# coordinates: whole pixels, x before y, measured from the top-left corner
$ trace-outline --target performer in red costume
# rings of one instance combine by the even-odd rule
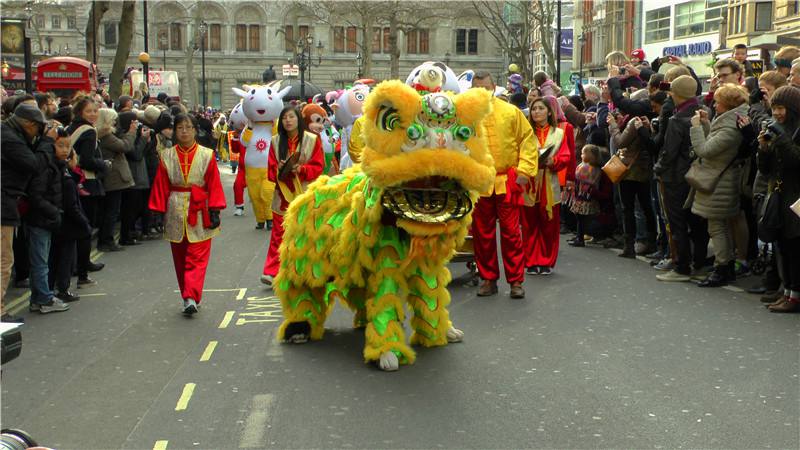
[[[537,98],[530,105],[530,121],[533,127],[540,156],[539,172],[525,188],[524,205],[522,213],[522,232],[525,245],[525,264],[529,275],[550,275],[557,259],[559,244],[561,188],[558,172],[574,165],[571,161],[569,143],[564,130],[558,126],[557,114],[550,102],[544,98]]]
[[[536,176],[538,170],[532,129],[521,110],[493,96],[492,103],[492,112],[484,121],[489,149],[493,157],[496,173],[495,183],[489,192],[483,194],[476,204],[473,214],[472,232],[476,263],[481,282],[476,295],[483,297],[498,294],[497,280],[500,276],[497,252],[496,233],[499,222],[502,257],[506,279],[510,286],[510,298],[524,298],[525,294],[522,286],[524,279],[524,255],[520,227],[520,214],[522,202],[521,187],[529,183],[529,179]],[[489,72],[477,72],[472,81],[473,88],[483,88],[493,92],[496,87]]]
[[[241,143],[240,138],[241,130],[228,131],[229,147],[232,161],[235,157],[238,161],[237,174],[233,186],[235,211],[233,216],[243,216],[244,212],[244,192],[246,188],[245,162],[246,147]]]
[[[195,140],[197,125],[193,117],[179,113],[174,120],[174,138],[178,145],[164,151],[152,188],[148,207],[154,212],[164,214],[164,238],[171,242],[174,265],[183,302],[183,314],[190,315],[196,313],[201,300],[204,282],[210,254],[211,239],[219,233],[220,211],[227,206],[213,150],[198,145]]]
[[[320,140],[316,134],[306,131],[306,126],[296,108],[290,105],[280,112],[277,135],[273,136],[269,153],[267,178],[277,184],[273,201],[273,224],[268,252],[260,282],[271,286],[280,266],[279,250],[283,237],[283,217],[291,201],[305,190],[308,184],[316,179],[322,173],[324,166],[324,157]]]

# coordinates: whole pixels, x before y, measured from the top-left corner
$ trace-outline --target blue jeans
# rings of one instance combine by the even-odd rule
[[[33,304],[47,304],[53,299],[53,293],[49,286],[48,278],[49,274],[49,267],[48,263],[51,243],[51,232],[44,229],[28,225],[29,241],[30,277],[31,297],[30,302]]]

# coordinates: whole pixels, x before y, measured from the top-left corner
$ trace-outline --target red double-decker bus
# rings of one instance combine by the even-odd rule
[[[90,62],[76,57],[52,57],[39,62],[37,68],[37,90],[44,92],[52,92],[61,97],[70,97],[77,91],[83,91],[89,93],[94,93],[98,86],[96,67]]]

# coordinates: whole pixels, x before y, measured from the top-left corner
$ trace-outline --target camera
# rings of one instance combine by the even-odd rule
[[[671,84],[672,83],[663,81],[659,83],[658,88],[659,90],[664,91],[670,91],[671,85]]]
[[[761,128],[764,133],[763,135],[765,140],[770,141],[779,135],[783,134],[783,130],[781,126],[773,119],[768,119],[761,122]]]
[[[619,70],[619,74],[621,75],[625,75],[626,73],[626,68],[622,67],[620,67]]]
[[[657,117],[650,120],[650,121],[653,131],[657,133],[659,129],[660,123],[660,119]]]
[[[760,89],[756,89],[751,92],[750,96],[750,100],[751,104],[754,104],[762,101],[764,97],[764,92]]]
[[[24,450],[30,447],[37,447],[38,443],[27,433],[24,431],[16,429],[2,429],[0,432],[0,449],[17,450]]]

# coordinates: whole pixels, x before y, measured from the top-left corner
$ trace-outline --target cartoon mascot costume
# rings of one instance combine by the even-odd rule
[[[231,88],[243,100],[242,109],[245,115],[250,122],[250,126],[242,133],[241,140],[246,148],[244,160],[246,184],[248,192],[256,218],[258,229],[263,229],[266,221],[271,223],[266,227],[271,229],[272,212],[271,208],[275,185],[267,179],[268,158],[274,123],[283,108],[282,99],[292,87],[287,87],[280,91],[275,88],[266,86],[242,86],[246,89]]]
[[[409,343],[427,346],[440,346],[461,341],[464,333],[452,326],[447,309],[450,299],[447,287],[451,277],[446,265],[467,234],[474,202],[493,184],[495,174],[481,122],[491,110],[491,93],[477,88],[457,95],[447,92],[421,93],[399,81],[384,81],[370,94],[364,106],[364,149],[360,169],[350,169],[334,177],[322,176],[291,204],[285,217],[285,235],[281,250],[281,266],[273,288],[281,301],[285,319],[279,329],[278,338],[282,342],[299,343],[323,338],[325,320],[337,298],[355,311],[354,327],[366,327],[365,361],[377,363],[382,370],[397,370],[400,364],[412,364],[416,355],[407,342],[403,327],[406,303],[413,314],[410,324],[414,332]]]

